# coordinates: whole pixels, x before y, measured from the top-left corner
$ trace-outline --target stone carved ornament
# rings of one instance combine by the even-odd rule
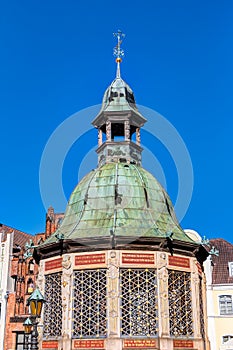
[[[69,255],[64,255],[63,258],[62,263],[62,267],[67,270],[71,267],[71,259]]]

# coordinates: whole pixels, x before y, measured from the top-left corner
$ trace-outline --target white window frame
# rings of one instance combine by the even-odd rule
[[[223,294],[225,295],[219,295],[219,314],[223,316],[229,315],[233,315],[233,300],[232,295],[228,294]]]
[[[229,274],[230,277],[233,277],[233,262],[228,262]]]
[[[224,344],[231,339],[233,339],[233,335],[227,334],[225,335],[223,335],[222,338],[222,344]],[[224,342],[224,338],[228,337],[226,338],[229,338],[225,341]]]

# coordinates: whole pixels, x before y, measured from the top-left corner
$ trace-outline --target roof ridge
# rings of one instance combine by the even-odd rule
[[[4,227],[8,229],[13,229],[11,230],[16,231],[23,234],[31,236],[35,236],[34,235],[23,231],[15,228],[11,226],[4,224],[2,224],[2,228],[4,229]]]

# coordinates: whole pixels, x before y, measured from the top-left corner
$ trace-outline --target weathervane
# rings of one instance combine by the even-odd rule
[[[113,36],[117,38],[117,45],[114,47],[113,52],[114,56],[116,57],[117,69],[117,77],[120,77],[120,63],[122,62],[122,58],[124,55],[124,51],[121,47],[122,42],[125,35],[122,31],[118,30],[117,33],[113,33]]]

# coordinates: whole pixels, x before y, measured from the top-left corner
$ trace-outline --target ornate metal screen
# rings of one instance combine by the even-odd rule
[[[157,286],[157,275],[155,269],[121,269],[120,272],[121,300],[121,334],[124,336],[156,336],[158,332],[158,309]]]
[[[62,297],[61,282],[61,278],[62,274],[61,273],[56,273],[45,276],[45,298],[47,302],[44,308],[44,336],[49,336],[51,337],[56,336],[60,336],[62,331]]]
[[[73,338],[103,337],[106,336],[107,319],[106,318],[106,283],[107,285],[106,269],[99,269],[95,270],[90,270],[74,271],[74,282],[73,321]]]
[[[168,288],[169,308],[170,330],[170,334],[173,336],[183,336],[181,335],[189,336],[193,336],[193,319],[192,310],[191,287],[191,277],[190,273],[180,271],[168,270]]]
[[[203,294],[202,285],[202,279],[200,276],[199,281],[199,297],[200,313],[200,329],[203,340],[205,337],[205,331],[204,316],[204,312],[203,307],[204,309],[203,301],[203,297],[202,292]]]

